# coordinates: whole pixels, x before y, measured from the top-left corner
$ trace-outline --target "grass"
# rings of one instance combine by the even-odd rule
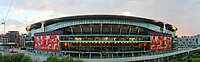
[[[192,60],[192,62],[200,62],[200,58],[191,58]]]

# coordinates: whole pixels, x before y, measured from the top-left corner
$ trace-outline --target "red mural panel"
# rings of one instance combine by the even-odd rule
[[[165,50],[170,50],[172,47],[172,36],[168,34],[151,34],[151,51]]]
[[[59,52],[60,51],[59,46],[59,36],[53,35],[47,35],[49,36],[45,35],[38,35],[34,36],[34,48],[37,50],[46,50],[55,52]]]

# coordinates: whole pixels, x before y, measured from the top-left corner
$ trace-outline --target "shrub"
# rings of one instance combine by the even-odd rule
[[[76,62],[72,59],[67,57],[65,57],[61,59],[61,62]]]
[[[0,61],[2,61],[3,57],[1,56],[3,56],[1,51],[0,53]]]
[[[75,60],[71,58],[67,57],[62,58],[60,59],[55,56],[56,55],[52,55],[47,58],[47,62],[83,62],[83,61],[79,59]]]
[[[27,56],[24,56],[21,61],[22,62],[32,62],[32,61],[31,57]]]
[[[83,62],[83,60],[78,59],[74,62]]]
[[[3,55],[2,58],[3,56],[2,62],[12,62],[14,60],[11,59],[11,55]]]
[[[21,61],[24,56],[24,54],[22,53],[18,53],[16,54],[12,54],[11,56],[11,60],[12,58],[13,62],[21,62]]]
[[[47,62],[58,62],[59,59],[54,55],[52,55],[47,58]]]

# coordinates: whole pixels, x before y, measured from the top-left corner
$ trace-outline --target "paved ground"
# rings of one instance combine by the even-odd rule
[[[199,50],[200,48],[199,46],[198,48],[192,49],[192,48],[184,50],[177,51],[170,53],[156,55],[144,56],[134,57],[120,58],[115,58],[101,59],[81,59],[87,62],[122,62],[131,61],[135,61],[146,60],[159,58],[164,57],[170,56],[182,53],[189,52],[187,51]]]
[[[185,52],[191,51],[194,50],[200,49],[200,47],[193,49],[189,49],[178,51],[177,51],[170,53],[163,54],[157,55],[144,56],[134,57],[120,58],[114,58],[100,59],[80,59],[85,61],[88,62],[117,62],[132,61],[145,60],[158,58],[163,57],[169,56],[182,53]],[[35,62],[38,61],[36,62],[41,62],[46,61],[48,56],[46,55],[38,54],[30,52],[29,51],[16,49],[19,53],[23,53],[27,56],[28,56],[32,57],[33,61]]]
[[[47,56],[42,55],[33,53],[26,51],[21,50],[17,50],[19,54],[20,53],[24,53],[26,56],[30,56],[33,60],[33,62],[41,62],[46,61],[47,57]],[[0,53],[4,54],[3,55],[7,54],[11,54],[11,53],[3,51],[0,51]]]
[[[36,62],[41,62],[46,61],[48,56],[47,55],[43,55],[30,52],[29,51],[16,49],[18,52],[19,53],[23,53],[27,56],[28,56],[32,57],[33,61],[35,62],[38,61]]]

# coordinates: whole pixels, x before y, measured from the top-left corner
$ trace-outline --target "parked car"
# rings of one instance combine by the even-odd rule
[[[17,53],[17,50],[11,49],[8,51],[11,53]]]
[[[26,50],[26,48],[24,47],[22,47],[21,50]]]

